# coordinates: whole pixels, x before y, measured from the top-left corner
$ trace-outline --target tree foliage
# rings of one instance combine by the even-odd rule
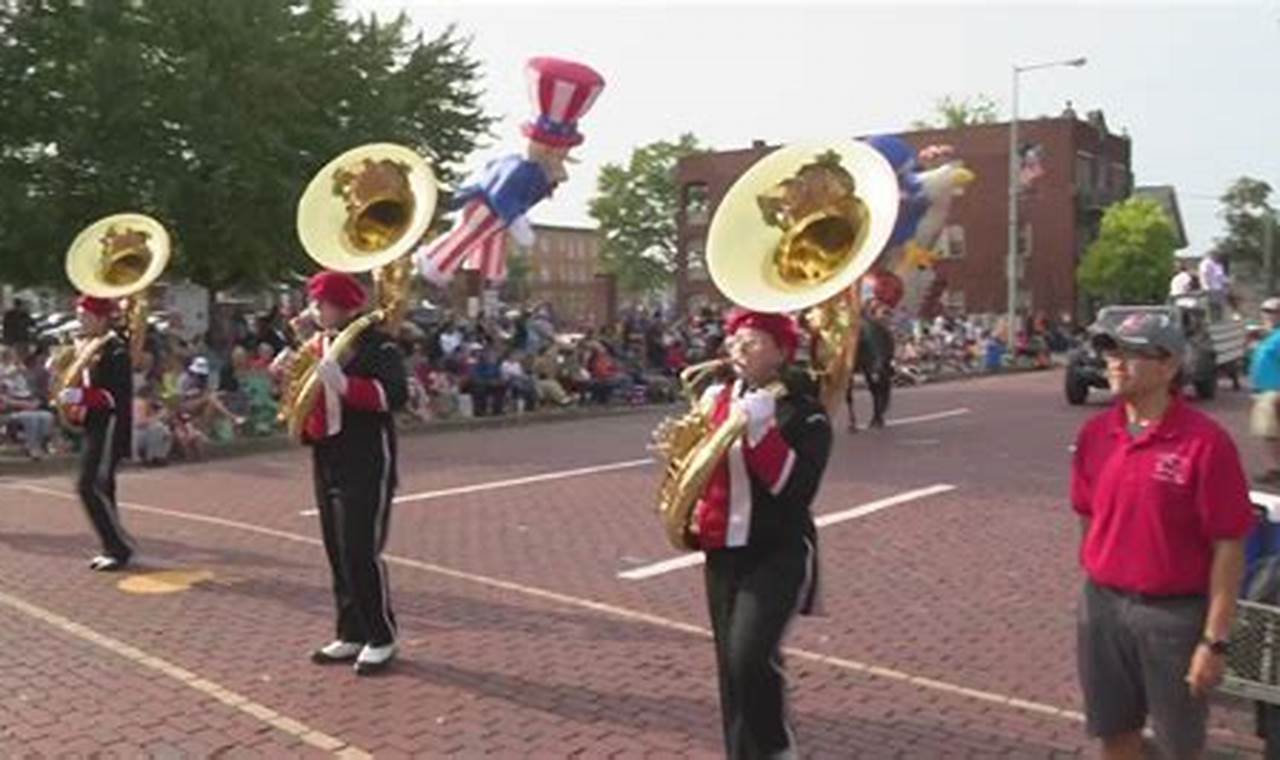
[[[936,129],[940,128],[951,129],[969,126],[994,123],[999,120],[999,110],[997,104],[990,96],[981,93],[970,98],[957,98],[951,95],[944,96],[935,101],[932,114],[926,119],[913,121],[912,129]]]
[[[176,242],[175,271],[213,290],[262,285],[313,267],[296,242],[294,219],[297,198],[312,174],[338,152],[367,141],[401,142],[430,157],[446,182],[492,122],[479,108],[479,64],[468,55],[468,42],[449,28],[430,38],[412,33],[407,19],[345,18],[338,0],[17,0],[0,4],[0,136],[0,279],[21,284],[62,283],[61,253],[79,229],[94,218],[127,209],[152,214],[168,226]]]
[[[1264,261],[1265,225],[1270,224],[1272,228],[1271,242],[1273,246],[1280,244],[1280,233],[1270,201],[1272,188],[1267,182],[1247,177],[1241,177],[1232,183],[1220,198],[1221,206],[1220,214],[1227,228],[1227,236],[1215,240],[1215,252],[1223,253],[1237,272],[1254,277],[1262,270]]]
[[[672,284],[677,266],[677,237],[676,218],[681,198],[674,173],[678,161],[701,150],[695,135],[685,133],[674,141],[659,141],[635,148],[627,165],[607,164],[602,167],[598,179],[597,194],[589,203],[589,213],[598,223],[602,239],[601,256],[604,269],[617,275],[619,289],[630,294],[646,294]]]
[[[1162,208],[1153,200],[1142,198],[1132,198],[1109,206],[1103,217],[1098,237],[1088,250],[1077,271],[1077,282],[1088,295],[1100,298],[1106,303],[1141,304],[1162,302],[1167,295],[1169,283],[1174,271],[1174,256],[1177,244],[1174,230]]]

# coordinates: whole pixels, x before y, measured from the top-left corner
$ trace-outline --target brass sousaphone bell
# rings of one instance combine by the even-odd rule
[[[750,310],[778,313],[805,311],[804,320],[814,337],[808,370],[819,380],[824,404],[842,394],[852,369],[858,319],[855,283],[878,260],[891,236],[899,208],[899,188],[893,168],[876,150],[862,142],[851,140],[821,145],[786,146],[762,158],[741,176],[722,199],[711,222],[706,247],[706,266],[716,287],[729,300]],[[654,447],[667,463],[658,496],[660,518],[669,541],[678,548],[697,549],[692,529],[692,512],[717,464],[746,428],[746,417],[736,409],[712,431],[709,409],[702,407],[698,385],[713,377],[719,361],[689,368],[680,378],[691,408],[684,416],[666,420],[655,433]],[[786,391],[779,385],[767,390],[780,395]]]
[[[121,213],[102,218],[85,227],[71,243],[65,257],[65,272],[76,290],[86,295],[108,299],[129,298],[127,317],[132,356],[140,353],[145,334],[148,309],[146,291],[165,270],[171,255],[171,242],[167,230],[155,219],[139,213]],[[108,334],[59,348],[51,358],[52,371],[51,399],[56,401],[62,390],[76,383],[112,335]],[[64,425],[75,428],[65,409],[59,407],[59,416]]]
[[[331,342],[325,354],[342,358],[365,329],[381,323],[396,323],[406,306],[410,279],[410,262],[407,254],[421,241],[431,223],[437,203],[438,185],[429,163],[412,149],[392,143],[373,143],[350,149],[328,163],[313,177],[300,198],[297,211],[297,233],[306,253],[325,269],[352,273],[373,272],[377,306],[348,325]],[[293,361],[281,403],[280,418],[287,423],[291,436],[300,439],[302,426],[318,398],[321,387],[313,368],[319,357],[308,351],[300,351]]]

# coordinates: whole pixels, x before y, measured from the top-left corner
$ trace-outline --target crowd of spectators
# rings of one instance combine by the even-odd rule
[[[438,420],[524,414],[536,410],[671,402],[678,398],[678,374],[685,366],[718,355],[723,338],[722,314],[708,307],[676,321],[657,310],[631,309],[605,328],[575,331],[557,323],[549,304],[541,304],[474,319],[443,310],[405,321],[397,336],[405,359],[411,394],[400,423],[412,425]],[[272,435],[280,432],[277,411],[283,389],[279,359],[299,338],[299,323],[277,307],[264,313],[234,317],[221,349],[154,330],[149,335],[134,374],[134,459],[143,464],[162,464],[174,458],[199,459],[207,445],[239,437]],[[1026,321],[1015,337],[1014,351],[1008,352],[1003,321],[952,315],[935,319],[895,321],[897,376],[904,382],[922,382],[941,375],[990,371],[1015,363],[1041,367],[1072,344],[1071,327],[1039,316]],[[0,351],[0,442],[19,447],[34,459],[76,445],[59,428],[48,402],[48,347],[35,340],[27,316],[6,318],[5,345]]]

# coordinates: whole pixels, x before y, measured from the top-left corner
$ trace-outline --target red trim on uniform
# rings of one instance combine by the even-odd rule
[[[87,408],[94,409],[110,409],[115,407],[114,399],[111,393],[105,389],[94,387],[86,387],[82,389],[82,399],[81,404]]]
[[[325,412],[325,404],[319,401],[314,404],[310,413],[304,421],[302,434],[304,440],[314,442],[322,440],[327,436],[327,422]]]
[[[387,411],[386,396],[380,382],[375,379],[365,377],[347,376],[347,388],[343,398],[344,403],[351,409],[362,411]]]
[[[749,441],[744,440],[743,447],[744,458],[750,472],[775,495],[781,492],[794,465],[795,453],[784,439],[777,425],[771,425],[758,443],[753,446]]]

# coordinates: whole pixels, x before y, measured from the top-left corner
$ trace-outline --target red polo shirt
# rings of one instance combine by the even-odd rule
[[[1208,593],[1214,541],[1244,538],[1255,525],[1246,478],[1235,446],[1227,432],[1211,419],[1176,397],[1160,422],[1131,438],[1123,403],[1089,420],[1079,432],[1072,466],[1071,499],[1074,510],[1091,521],[1081,548],[1081,563],[1088,576],[1099,585],[1152,595],[1185,595]]]

